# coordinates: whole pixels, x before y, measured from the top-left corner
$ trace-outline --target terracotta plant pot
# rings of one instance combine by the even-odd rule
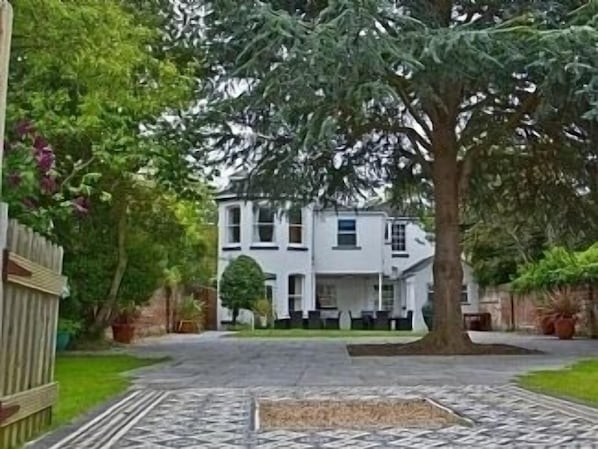
[[[199,326],[197,322],[196,321],[184,320],[179,320],[177,324],[177,332],[180,333],[188,334],[193,333],[198,333],[199,331]]]
[[[554,324],[556,336],[560,339],[570,339],[574,336],[575,332],[575,318],[566,318],[560,317],[555,320]]]
[[[114,341],[121,343],[130,344],[134,338],[135,332],[135,326],[131,324],[113,324],[112,327],[113,337]]]
[[[553,316],[550,316],[546,315],[540,318],[540,327],[543,335],[553,335],[555,332],[555,320]]]

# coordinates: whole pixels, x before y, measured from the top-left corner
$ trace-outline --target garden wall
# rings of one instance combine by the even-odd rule
[[[137,337],[144,337],[149,336],[162,335],[175,330],[176,323],[174,313],[178,303],[182,300],[184,295],[181,290],[176,290],[172,293],[170,308],[170,313],[167,313],[167,296],[165,290],[162,288],[155,291],[147,304],[142,308],[140,316],[136,322],[136,333]],[[194,297],[203,303],[204,317],[204,329],[211,330],[216,330],[216,294],[215,290],[207,287],[201,287],[194,293]]]
[[[533,293],[524,295],[515,294],[510,291],[508,285],[483,289],[480,296],[480,312],[489,312],[492,317],[492,325],[494,330],[513,330],[531,332],[538,332],[536,311],[537,295]],[[582,312],[577,327],[577,334],[598,337],[598,287],[594,286],[593,290],[588,287],[579,288],[573,291],[582,305]]]

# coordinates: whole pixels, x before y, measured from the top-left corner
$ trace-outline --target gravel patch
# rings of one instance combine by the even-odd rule
[[[463,423],[458,417],[449,411],[440,407],[425,399],[406,399],[404,400],[373,400],[353,401],[331,400],[297,400],[259,401],[257,407],[259,426],[260,430],[268,430],[283,429],[288,430],[311,429],[373,429],[386,427],[401,428],[419,428],[434,429]]]

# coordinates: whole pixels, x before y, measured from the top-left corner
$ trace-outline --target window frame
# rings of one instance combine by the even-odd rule
[[[300,274],[289,274],[287,278],[287,299],[289,312],[303,310],[303,297],[305,280],[305,276]],[[300,308],[296,310],[297,301],[300,307]],[[293,285],[293,293],[291,293],[291,285]],[[293,307],[290,305],[293,304]]]
[[[357,220],[354,218],[337,218],[337,247],[353,248],[358,246],[357,231]],[[341,243],[340,236],[351,236],[352,235],[354,240],[354,244]],[[341,229],[341,222],[353,222],[353,230],[345,230]]]
[[[320,305],[320,310],[338,310],[338,302],[337,289],[335,284],[331,283],[318,283],[316,286],[316,294],[319,299]],[[322,299],[323,297],[331,298],[330,302],[326,300],[324,301],[328,303],[324,306]]]
[[[242,229],[241,225],[242,221],[242,211],[240,205],[234,205],[232,206],[228,206],[225,211],[225,230],[226,234],[225,243],[226,246],[232,246],[241,244],[242,238]],[[238,211],[238,223],[233,224],[231,219],[231,215],[235,210]],[[238,229],[238,239],[233,239],[235,229]]]
[[[294,208],[288,211],[288,242],[289,246],[294,246],[301,247],[305,245],[305,233],[304,214],[302,208]],[[293,231],[297,232],[297,228],[299,233],[299,242],[295,241],[292,241],[293,236],[295,235]],[[293,214],[298,214],[299,221],[298,223],[293,221]]]
[[[268,205],[262,204],[256,204],[253,209],[253,244],[267,246],[276,244],[276,212],[273,208]],[[272,228],[272,234],[271,240],[261,240],[260,229],[265,226],[268,226]],[[260,221],[262,209],[272,214],[272,222]]]
[[[392,221],[390,225],[390,241],[391,249],[393,253],[407,253],[407,224],[403,222],[399,221]],[[395,233],[395,229],[399,229],[403,231]],[[395,243],[402,243],[402,246],[397,245],[395,248]]]
[[[394,312],[395,296],[395,291],[396,293],[395,285],[391,283],[382,283],[382,308],[381,310],[390,312]],[[379,291],[379,285],[374,285],[374,289],[377,295]],[[384,295],[389,291],[391,292],[390,297]],[[376,299],[376,304],[378,304],[378,296]],[[390,299],[390,307],[388,307],[388,302]]]

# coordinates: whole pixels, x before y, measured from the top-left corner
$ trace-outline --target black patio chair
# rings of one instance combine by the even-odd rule
[[[413,311],[409,310],[406,317],[397,318],[395,321],[396,323],[396,329],[394,330],[403,331],[412,331],[413,329],[412,320],[413,322]]]
[[[353,316],[350,310],[349,309],[349,313],[351,325],[351,330],[362,330],[364,327],[364,322],[362,317],[353,317]]]
[[[307,328],[310,329],[321,329],[322,325],[321,314],[319,310],[314,310],[316,311],[308,311],[308,319]]]
[[[338,314],[336,318],[332,317],[329,317],[325,319],[325,328],[328,329],[340,329],[340,323],[341,311],[338,311]]]
[[[389,313],[388,311],[377,311],[374,320],[374,329],[377,330],[390,330],[390,326]]]
[[[290,327],[290,319],[288,318],[279,318],[277,317],[274,321],[274,329],[289,329]]]
[[[363,311],[362,310],[361,315],[363,322],[363,329],[369,330],[374,328],[374,313],[375,312],[367,310],[369,311]]]
[[[303,312],[301,311],[294,311],[290,312],[290,328],[293,329],[302,329],[303,327],[304,320],[303,319]]]

